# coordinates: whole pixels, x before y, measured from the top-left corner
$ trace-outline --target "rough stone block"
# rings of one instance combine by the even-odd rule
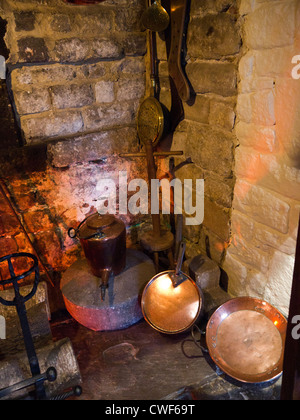
[[[205,255],[200,254],[191,260],[189,266],[189,274],[192,278],[202,290],[206,290],[218,287],[220,280],[220,269],[217,264]]]
[[[123,79],[119,80],[117,87],[117,99],[118,101],[122,101],[138,99],[142,98],[145,94],[145,81],[143,77],[143,79],[139,78],[140,79]]]
[[[35,236],[36,241],[40,255],[42,256],[46,264],[49,264],[50,267],[57,267],[61,271],[61,262],[63,253],[61,244],[60,239],[55,230],[51,229],[53,230],[47,231],[41,231],[36,233]]]
[[[231,8],[229,7],[235,6],[236,2],[235,0],[194,0],[191,5],[191,14],[194,15],[202,15],[206,13],[212,12],[214,13],[225,12]]]
[[[254,148],[255,150],[260,151],[266,153],[271,153],[277,151],[277,144],[275,128],[262,126],[259,126],[255,124],[249,124],[239,121],[235,127],[235,132],[241,145]]]
[[[255,182],[259,180],[264,174],[264,168],[261,162],[261,157],[259,152],[255,151],[251,148],[245,147],[240,145],[236,151],[235,158],[235,174],[238,178],[245,179],[249,180],[251,182]]]
[[[25,117],[21,118],[21,126],[24,132],[25,138],[28,144],[38,141],[42,140],[46,140],[50,138],[68,135],[72,134],[76,134],[82,130],[83,126],[83,122],[82,117],[80,112],[71,111],[67,111],[62,113],[45,115],[34,118],[32,117]]]
[[[274,79],[270,77],[261,77],[257,78],[251,78],[245,79],[240,81],[238,88],[241,94],[255,92],[265,90],[270,90],[274,88]]]
[[[88,105],[92,105],[95,101],[93,89],[92,89],[91,85],[68,85],[62,86],[58,85],[51,88],[53,106],[58,109],[75,108],[80,108]]]
[[[16,242],[14,238],[4,237],[2,238],[0,238],[0,243],[1,255],[4,256],[17,252],[18,250]],[[7,263],[6,264],[7,266]],[[2,269],[2,266],[1,267]]]
[[[264,175],[260,181],[260,185],[264,186],[273,190],[279,193],[284,197],[290,198],[294,200],[300,201],[300,172],[298,168],[293,166],[290,161],[285,160],[280,157],[273,154],[269,155],[261,154],[261,167],[264,171]]]
[[[245,21],[245,38],[248,48],[258,49],[273,48],[289,45],[293,43],[295,23],[295,12],[296,2],[285,2],[268,2],[257,7],[252,13],[248,15]]]
[[[184,103],[185,117],[186,119],[194,121],[201,123],[208,124],[209,120],[210,104],[210,99],[203,95],[196,95],[194,104],[191,106],[187,105],[189,104]]]
[[[274,90],[265,90],[252,94],[251,98],[252,116],[251,120],[256,124],[262,125],[271,126],[275,125],[276,121],[275,117],[274,100]]]
[[[100,58],[104,59],[113,58],[120,58],[122,55],[122,51],[121,47],[118,42],[111,39],[95,39],[92,45],[92,57],[95,58]]]
[[[295,45],[290,45],[283,47],[257,50],[253,52],[253,56],[255,63],[255,70],[254,74],[258,77],[264,77],[268,76],[273,77],[284,77],[291,78],[291,69],[289,65],[293,56],[296,54]]]
[[[89,58],[89,43],[85,40],[81,40],[77,38],[72,38],[68,39],[64,39],[56,41],[55,46],[54,57],[55,61],[66,62],[75,62],[82,61]]]
[[[141,20],[141,16],[143,11],[143,9],[139,7],[135,7],[137,8],[117,8],[116,12],[115,17],[116,30],[119,31],[134,32],[138,32],[142,30]]]
[[[220,287],[215,288],[207,290],[204,291],[204,311],[207,315],[205,316],[209,319],[210,317],[216,309],[232,298],[229,294]]]
[[[40,38],[29,37],[25,38],[21,38],[18,42],[20,62],[35,63],[33,62],[42,63],[48,62],[49,58],[48,50],[46,45],[44,39]]]
[[[56,6],[58,5],[58,1],[56,0],[12,0],[7,0],[10,2],[8,3],[13,3],[13,4],[21,7],[25,5],[24,4],[27,6],[34,6],[36,7],[37,5],[48,6]]]
[[[269,253],[262,250],[257,247],[257,245],[252,242],[248,242],[237,232],[233,232],[233,241],[230,247],[230,253],[244,265],[249,266],[254,268],[262,273],[266,274],[268,271],[270,263],[270,257]],[[241,285],[241,291],[243,291],[243,285]]]
[[[251,93],[252,94],[239,94],[237,102],[237,114],[240,119],[241,120],[247,123],[252,123],[265,126],[272,126],[276,123],[275,116],[275,109],[274,94],[273,90],[263,90],[263,91]]]
[[[88,129],[97,129],[119,125],[124,124],[129,124],[134,121],[134,116],[132,108],[130,103],[127,103],[126,106],[122,103],[114,103],[111,105],[106,105],[95,107],[87,108],[82,111],[85,127]]]
[[[14,13],[16,29],[17,32],[24,31],[31,31],[35,28],[36,14],[30,11],[26,12],[24,11],[22,12],[16,12]]]
[[[203,225],[209,229],[217,235],[221,239],[225,242],[229,240],[230,234],[230,210],[221,206],[216,203],[205,197],[204,206],[204,218]]]
[[[225,56],[237,54],[239,52],[241,41],[236,21],[231,15],[225,14],[220,14],[216,15],[212,14],[208,14],[202,18],[196,18],[192,19],[189,25],[188,36],[187,40],[188,54],[196,58],[215,59],[219,59]]]
[[[205,175],[205,195],[217,204],[223,207],[230,208],[232,203],[233,193],[233,184],[234,184],[233,180],[224,180],[223,178],[216,176],[213,173],[209,172]]]
[[[38,210],[40,211],[35,211],[24,213],[23,217],[26,224],[28,228],[31,233],[35,233],[41,231],[49,230],[54,227],[53,226],[46,212],[42,210]]]
[[[287,255],[279,251],[275,251],[272,257],[272,262],[270,270],[268,274],[268,281],[265,292],[265,299],[272,304],[278,307],[281,312],[287,316],[289,311],[290,299],[292,284],[293,275],[295,260],[295,256]]]
[[[198,248],[196,255],[200,251],[205,254],[209,252],[210,258],[218,264],[221,265],[223,260],[224,255],[224,251],[228,248],[228,242],[223,239],[217,234],[208,228],[203,224],[202,226],[199,243],[195,246]]]
[[[290,236],[283,235],[277,231],[271,229],[266,226],[256,226],[254,234],[254,239],[258,241],[264,245],[268,245],[275,249],[280,251],[288,255],[295,255],[296,243],[295,239]]]
[[[9,213],[5,213],[1,211],[0,214],[0,236],[11,235],[15,233],[19,228],[19,224],[15,217],[11,214]]]
[[[103,77],[107,72],[111,73],[110,72],[111,63],[103,62],[99,61],[101,62],[89,64],[85,64],[81,67],[79,69],[77,78],[78,77],[79,78],[83,77],[89,79],[97,79]]]
[[[14,96],[18,113],[21,115],[40,113],[51,110],[51,102],[49,93],[48,89],[34,89],[29,91],[23,91],[15,92]]]
[[[241,16],[243,16],[252,12],[254,8],[255,0],[241,0],[239,8],[239,12]]]
[[[210,104],[210,108],[209,123],[213,126],[215,125],[228,130],[232,130],[234,126],[235,120],[234,104],[225,103],[212,100]]]
[[[80,162],[98,161],[102,159],[104,160],[110,155],[123,152],[134,149],[134,145],[137,145],[135,129],[126,127],[116,130],[104,132],[89,134],[73,138],[68,141],[64,140],[48,146],[48,157],[52,165],[56,167],[65,167]]]
[[[254,55],[253,51],[249,50],[244,56],[242,56],[239,62],[239,73],[241,80],[249,78],[253,76],[254,64]]]
[[[245,294],[245,288],[247,277],[247,269],[244,263],[239,260],[236,256],[231,253],[231,246],[227,251],[225,260],[222,266],[222,268],[228,276],[229,280],[228,287],[228,291],[236,296]]]
[[[142,74],[146,72],[145,61],[144,57],[126,57],[116,63],[118,64],[117,68],[117,72],[123,74],[121,75],[125,75]]]
[[[145,55],[147,50],[146,35],[144,34],[131,34],[130,36],[124,39],[123,43],[124,51],[125,55],[132,56],[143,56]]]
[[[96,102],[101,103],[110,103],[114,101],[115,97],[114,89],[115,83],[111,81],[101,81],[97,83],[96,82],[95,88],[96,98]]]
[[[219,175],[228,177],[232,174],[233,154],[234,137],[231,133],[227,133],[220,129],[213,128],[209,126],[195,123],[191,123],[188,128],[186,147],[185,146],[186,155],[192,157],[194,163],[204,169],[215,172]]]
[[[258,222],[268,226],[283,233],[288,233],[288,223],[290,206],[274,193],[274,195],[271,191],[253,184],[241,180],[237,180],[235,187],[234,203],[233,204],[235,208],[243,213],[248,215]]]
[[[41,85],[50,86],[53,84],[61,83],[62,79],[65,82],[72,81],[78,77],[78,72],[80,75],[81,68],[76,68],[71,65],[65,65],[56,64],[52,65],[47,65],[24,67],[18,68],[13,70],[11,75],[12,79],[12,85],[15,90],[20,86],[24,89],[29,85]]]
[[[66,33],[71,32],[72,28],[71,22],[71,18],[69,15],[63,14],[57,14],[52,18],[50,26],[53,31],[55,32],[62,33]]]
[[[196,62],[192,63],[188,63],[186,67],[186,73],[196,93],[215,93],[224,96],[232,96],[237,94],[237,77],[235,65],[231,63],[217,62],[210,63],[206,62]]]
[[[106,34],[111,31],[113,26],[114,12],[111,10],[107,10],[98,8],[97,13],[81,14],[77,14],[76,19],[76,25],[79,29],[81,37],[85,37],[88,35],[101,36],[102,34]]]
[[[300,80],[281,78],[277,78],[275,90],[276,96],[275,105],[276,127],[276,133],[279,144],[283,146],[285,152],[288,156],[290,160],[290,166],[293,166],[299,170],[300,166],[299,160],[300,152],[300,109],[299,105],[300,95]]]

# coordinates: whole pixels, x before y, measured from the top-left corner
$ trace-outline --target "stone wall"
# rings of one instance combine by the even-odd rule
[[[174,133],[172,150],[183,150],[185,158],[192,157],[193,164],[185,166],[176,172],[176,176],[180,179],[193,179],[195,184],[195,179],[205,179],[204,223],[200,226],[184,226],[184,235],[187,240],[187,256],[191,257],[201,252],[205,252],[221,265],[230,240],[230,220],[234,185],[235,181],[234,168],[234,155],[237,142],[234,130],[236,116],[235,112],[237,97],[238,67],[241,43],[238,9],[236,1],[207,1],[192,0],[190,10],[186,41],[185,70],[193,92],[193,100],[184,104],[185,118],[179,125]],[[158,36],[158,53],[161,60],[160,66],[161,86],[161,101],[170,108],[170,98],[167,74],[166,56],[164,43]],[[179,163],[184,159],[180,158],[174,163]]]
[[[8,75],[7,84],[10,88],[17,120],[25,147],[16,150],[8,146],[1,152],[1,176],[5,181],[14,206],[41,257],[50,271],[59,273],[64,270],[77,258],[82,250],[78,243],[67,236],[68,227],[77,225],[89,214],[95,212],[99,195],[96,188],[98,179],[104,176],[118,178],[118,170],[127,170],[129,176],[146,178],[144,162],[127,161],[118,157],[119,153],[139,150],[136,127],[136,114],[139,104],[145,93],[145,67],[146,35],[140,26],[140,17],[145,2],[138,0],[119,0],[92,6],[71,6],[60,0],[0,0],[0,15],[7,23],[4,40],[10,54],[7,60]],[[32,251],[15,218],[3,199],[0,196],[0,243],[1,255],[19,251]],[[128,242],[134,241],[135,235],[134,225],[142,221],[129,215],[123,218],[128,227]]]
[[[174,159],[177,165],[190,156],[194,162],[176,171],[177,178],[205,179],[205,219],[201,226],[184,226],[188,257],[204,252],[219,264],[227,275],[231,295],[253,295],[266,299],[287,313],[294,258],[296,234],[300,206],[299,185],[299,110],[300,80],[292,77],[292,58],[300,53],[300,6],[298,0],[191,0],[185,45],[185,70],[193,92],[193,100],[184,104],[185,116],[174,132],[172,150],[183,150],[184,157]],[[16,210],[48,268],[56,272],[64,271],[80,254],[81,247],[67,236],[67,230],[96,210],[99,193],[95,190],[99,177],[107,176],[117,178],[119,169],[127,170],[130,177],[147,179],[144,160],[122,160],[117,153],[139,150],[136,128],[136,112],[145,92],[146,34],[140,26],[140,16],[145,7],[144,0],[108,0],[96,6],[71,6],[60,0],[0,0],[0,17],[7,22],[5,44],[9,50],[8,67],[8,81],[13,97],[17,120],[25,147],[18,149],[7,149],[1,153],[1,175],[5,181]],[[30,251],[30,247],[5,201],[0,196],[0,242],[1,254],[19,251]],[[171,103],[165,41],[157,34],[160,80],[160,101],[170,109]],[[133,243],[145,222],[145,218],[127,216],[125,220],[128,227],[128,242]],[[160,160],[159,175],[164,176],[169,172],[169,159]]]
[[[229,291],[235,295],[251,295],[266,299],[278,307],[287,315],[288,311],[295,254],[295,245],[300,209],[300,164],[300,114],[299,110],[300,96],[300,81],[293,78],[292,71],[295,66],[292,62],[293,57],[300,53],[300,2],[284,0],[280,1],[241,0],[240,13],[242,20],[243,55],[239,65],[239,77],[237,111],[237,120],[235,130],[238,142],[235,159],[235,174],[237,179],[234,191],[231,244],[227,252],[224,268],[229,276]]]

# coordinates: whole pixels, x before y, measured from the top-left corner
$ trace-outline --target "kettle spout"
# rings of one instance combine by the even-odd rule
[[[100,286],[101,292],[101,300],[103,301],[105,300],[106,290],[108,288],[108,284],[111,271],[109,270],[103,270],[101,278],[101,282]]]
[[[100,289],[101,287],[101,301],[104,302],[105,300],[105,298],[107,286],[106,286],[102,284],[101,283]]]

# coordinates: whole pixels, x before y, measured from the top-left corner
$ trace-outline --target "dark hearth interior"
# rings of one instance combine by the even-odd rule
[[[157,2],[139,0],[0,0],[0,398],[59,398],[109,400],[285,399],[288,395],[300,400],[300,368],[296,366],[299,337],[291,321],[300,313],[298,232],[300,201],[300,107],[300,0],[164,0]],[[51,382],[49,367],[57,369],[57,379]],[[226,327],[232,337],[226,342]],[[36,384],[33,379],[44,374]]]

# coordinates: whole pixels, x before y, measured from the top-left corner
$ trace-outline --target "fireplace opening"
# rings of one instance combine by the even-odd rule
[[[0,399],[68,398],[114,400],[288,399],[299,399],[298,334],[297,244],[300,202],[299,142],[300,114],[299,50],[300,46],[299,1],[162,0],[158,2],[139,0],[106,1],[88,0],[8,0],[0,8],[0,380]]]

